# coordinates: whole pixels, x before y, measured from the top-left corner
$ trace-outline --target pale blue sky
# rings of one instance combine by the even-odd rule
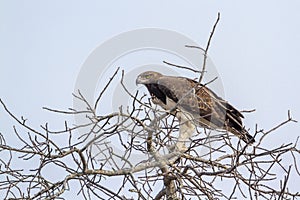
[[[294,118],[300,120],[300,81],[299,77],[300,69],[299,55],[300,49],[300,2],[295,0],[291,1],[254,1],[243,3],[236,1],[217,2],[201,1],[194,0],[185,2],[177,0],[173,1],[87,1],[40,1],[36,0],[24,1],[12,0],[8,1],[0,0],[0,97],[17,116],[25,115],[35,127],[48,121],[55,127],[61,127],[63,118],[45,112],[40,108],[45,106],[64,109],[72,106],[72,94],[77,76],[84,62],[93,50],[108,39],[121,33],[135,29],[151,27],[172,30],[187,36],[204,47],[219,11],[221,15],[221,19],[213,39],[209,53],[222,79],[225,92],[225,98],[239,109],[251,109],[256,108],[256,113],[246,114],[245,125],[253,130],[257,122],[260,128],[269,129],[287,118],[287,109],[290,109]],[[266,143],[266,147],[294,141],[300,134],[299,124],[290,124],[273,133]],[[12,131],[12,122],[0,108],[0,131],[8,138]]]

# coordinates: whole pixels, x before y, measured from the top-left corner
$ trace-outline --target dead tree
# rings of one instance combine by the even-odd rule
[[[179,126],[177,119],[168,113],[155,109],[145,94],[138,98],[138,94],[132,96],[132,107],[124,111],[117,112],[102,116],[95,112],[95,106],[90,105],[80,93],[76,97],[86,104],[86,110],[75,110],[63,111],[47,109],[59,113],[77,115],[87,115],[89,123],[76,125],[71,128],[66,121],[63,131],[50,131],[47,124],[42,127],[44,131],[39,131],[27,125],[25,120],[17,118],[6,106],[2,100],[1,103],[5,110],[19,125],[13,127],[14,132],[23,145],[17,147],[6,143],[3,134],[0,135],[1,163],[0,167],[1,173],[0,190],[5,199],[46,199],[61,198],[71,187],[76,181],[78,193],[88,200],[94,196],[102,199],[188,199],[194,197],[201,199],[229,199],[239,196],[255,199],[295,199],[300,196],[298,192],[293,192],[288,189],[288,181],[291,173],[300,176],[297,166],[300,151],[297,146],[297,142],[266,149],[262,144],[263,140],[278,128],[290,122],[295,122],[288,111],[288,119],[268,131],[255,130],[256,143],[250,147],[225,133],[197,128],[198,134],[192,138],[186,151],[182,152],[171,151],[169,147],[176,144]],[[57,180],[52,180],[51,176],[45,174],[45,170],[53,169],[58,173],[62,173],[63,177]],[[63,135],[64,138],[68,137],[68,144],[61,147],[55,139],[57,135]],[[294,161],[287,167],[281,164],[281,159],[290,155]],[[89,131],[79,138],[74,138],[74,132],[88,127]],[[35,163],[35,168],[24,169],[22,163],[29,160]],[[282,180],[278,180],[277,174],[272,173],[274,169],[278,170],[280,168],[285,175]],[[113,187],[109,180],[113,177],[118,177],[118,187]],[[131,158],[137,155],[142,155],[138,161]],[[227,184],[226,190],[222,189],[223,182]],[[275,183],[280,184],[279,188],[274,188]],[[24,131],[20,133],[20,126]]]
[[[287,119],[268,131],[255,129],[254,134],[257,142],[250,146],[233,137],[225,132],[197,128],[197,133],[190,140],[185,151],[173,151],[177,141],[179,126],[179,122],[174,116],[167,112],[162,111],[153,106],[145,94],[130,94],[133,104],[116,112],[103,115],[97,112],[98,102],[106,92],[106,86],[92,106],[79,91],[74,96],[85,104],[85,109],[79,110],[71,109],[64,111],[46,108],[45,109],[59,114],[74,115],[84,115],[88,121],[83,124],[70,125],[66,121],[64,127],[58,131],[50,130],[48,124],[42,125],[42,131],[28,125],[26,119],[15,116],[1,99],[0,102],[6,113],[15,120],[16,125],[12,128],[21,145],[16,146],[7,143],[3,133],[0,134],[0,196],[5,199],[62,199],[74,194],[86,199],[211,199],[232,199],[236,198],[259,199],[296,199],[300,197],[300,192],[289,190],[289,179],[291,175],[300,177],[299,169],[297,163],[300,157],[300,151],[298,145],[298,139],[294,143],[284,144],[268,149],[264,146],[263,141],[280,127],[295,121],[288,112]],[[291,161],[288,166],[282,165],[282,159],[290,157]],[[24,169],[24,162],[31,162],[33,166]],[[79,136],[75,134],[80,131],[85,133]],[[206,58],[210,40],[210,38],[205,53]],[[115,78],[118,71],[110,78]],[[64,144],[59,140],[64,137]],[[282,173],[280,178],[278,174],[278,170]],[[205,69],[205,63],[202,68],[203,73]],[[123,85],[125,91],[127,86]],[[203,77],[202,73],[199,79]]]

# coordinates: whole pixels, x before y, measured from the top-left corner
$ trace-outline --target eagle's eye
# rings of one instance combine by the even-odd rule
[[[150,74],[146,74],[144,77],[147,79],[148,79],[152,76]]]

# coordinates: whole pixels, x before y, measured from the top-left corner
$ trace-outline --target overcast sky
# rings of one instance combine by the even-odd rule
[[[49,121],[53,127],[61,127],[63,123],[61,118],[42,110],[42,106],[65,109],[73,105],[72,94],[80,71],[85,62],[94,51],[105,42],[119,34],[137,29],[152,28],[175,31],[191,39],[201,46],[205,46],[218,12],[222,15],[211,44],[209,55],[217,70],[224,89],[224,98],[239,109],[257,109],[254,113],[245,115],[245,125],[253,131],[256,123],[265,130],[269,129],[287,118],[287,112],[290,108],[293,118],[300,120],[300,81],[299,77],[300,71],[299,53],[300,49],[300,1],[254,1],[243,3],[236,1],[217,2],[193,0],[185,2],[177,0],[169,1],[102,1],[44,1],[32,0],[28,1],[0,0],[0,97],[17,116],[25,116],[34,127]],[[300,134],[299,124],[289,124],[274,133],[265,143],[266,147],[294,141]],[[131,67],[149,64],[150,54],[157,59],[158,52],[149,52],[145,51],[138,53],[135,59],[135,54],[129,55],[114,61],[121,65],[124,70],[135,70]],[[9,141],[13,123],[0,107],[0,130]],[[176,58],[168,57],[170,62],[177,62]]]

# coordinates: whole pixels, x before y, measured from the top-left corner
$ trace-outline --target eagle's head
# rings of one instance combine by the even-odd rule
[[[136,82],[136,84],[152,84],[157,83],[158,78],[162,76],[163,76],[163,75],[157,72],[151,71],[147,71],[142,73],[137,77]]]

